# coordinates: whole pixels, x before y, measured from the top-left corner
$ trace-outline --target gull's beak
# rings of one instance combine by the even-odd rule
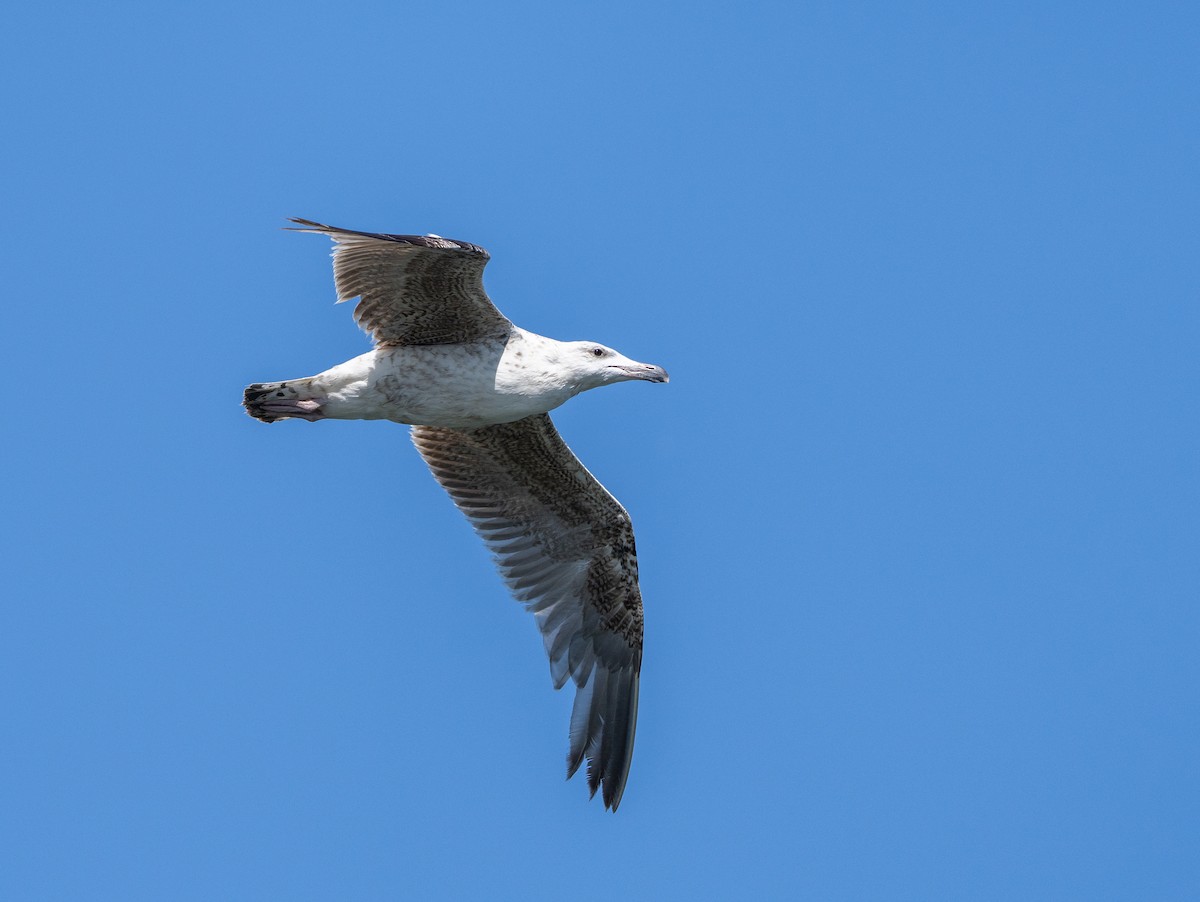
[[[669,376],[663,368],[658,366],[631,362],[630,364],[613,366],[626,378],[659,383],[669,383]]]

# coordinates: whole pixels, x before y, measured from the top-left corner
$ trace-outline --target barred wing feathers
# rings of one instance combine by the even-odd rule
[[[535,617],[548,654],[555,688],[561,688],[569,677],[576,685],[567,765],[569,778],[587,757],[589,787],[593,796],[600,787],[605,806],[615,811],[621,801],[631,761],[636,723],[643,631],[643,617],[634,538],[628,514],[571,452],[546,414],[540,414],[513,422],[472,429],[417,426],[412,429],[414,443],[435,476],[489,547],[511,592]]]
[[[354,315],[357,322],[380,347],[467,343],[507,337],[513,324],[492,304],[483,287],[482,274],[490,255],[477,245],[434,236],[395,235],[352,231],[301,219],[291,219],[305,232],[328,235],[334,242],[334,271],[338,302],[361,298]]]

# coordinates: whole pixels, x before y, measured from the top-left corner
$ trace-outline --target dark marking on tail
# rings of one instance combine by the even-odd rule
[[[321,411],[322,401],[310,396],[306,397],[309,380],[302,379],[289,382],[263,383],[252,384],[245,389],[243,402],[248,415],[269,423],[288,418],[298,418],[312,422],[325,418]]]
[[[279,417],[264,409],[263,402],[273,391],[278,391],[282,383],[265,384],[257,383],[245,387],[243,403],[248,415],[267,423],[275,422]]]

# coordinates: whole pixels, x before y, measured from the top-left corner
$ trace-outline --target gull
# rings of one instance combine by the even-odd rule
[[[394,235],[354,231],[294,218],[298,231],[328,235],[334,242],[333,261],[338,303],[359,298],[353,316],[373,340],[373,350],[312,377],[249,385],[243,395],[248,414],[267,423],[283,419],[383,419],[412,426],[412,440],[434,476],[487,545],[511,594],[532,613],[541,633],[556,690],[572,680],[576,692],[570,720],[567,777],[572,778],[586,757],[588,787],[593,797],[599,788],[605,808],[618,810],[630,769],[636,724],[643,639],[643,612],[633,531],[628,513],[571,452],[547,414],[582,391],[628,380],[668,383],[664,368],[635,361],[596,341],[557,341],[514,326],[494,305],[483,288],[482,273],[490,255],[479,246],[434,235]]]

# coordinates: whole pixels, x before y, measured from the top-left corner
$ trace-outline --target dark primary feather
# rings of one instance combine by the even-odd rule
[[[489,300],[483,287],[482,274],[490,255],[476,245],[433,236],[389,235],[342,229],[302,219],[290,220],[304,227],[295,231],[329,235],[335,242],[334,261],[335,281],[339,302],[361,297],[354,314],[360,326],[372,336],[377,346],[427,345],[472,342],[507,335],[513,326]]]
[[[643,633],[643,616],[633,532],[627,512],[584,467],[559,436],[548,415],[540,414],[512,422],[473,429],[415,426],[412,431],[414,443],[436,477],[488,545],[512,594],[535,615],[549,657],[555,688],[561,688],[570,677],[577,687],[571,718],[568,777],[588,758],[588,785],[593,794],[601,787],[605,807],[617,810],[630,768],[636,722]]]

